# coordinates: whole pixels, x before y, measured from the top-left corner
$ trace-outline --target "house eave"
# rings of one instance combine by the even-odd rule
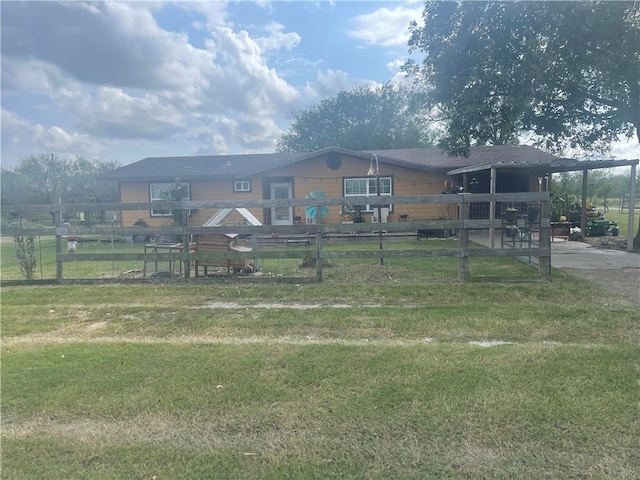
[[[623,160],[594,160],[588,161],[563,158],[559,158],[557,161],[547,162],[503,162],[489,163],[459,168],[447,171],[447,175],[458,175],[468,173],[472,173],[494,169],[506,169],[521,170],[526,169],[539,171],[543,170],[549,173],[554,173],[609,168],[613,168],[637,165],[640,161],[639,159]]]

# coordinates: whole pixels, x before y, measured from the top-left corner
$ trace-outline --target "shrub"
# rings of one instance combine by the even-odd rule
[[[35,237],[31,236],[14,236],[14,242],[16,249],[16,256],[20,270],[27,280],[32,280],[36,268],[35,245]]]

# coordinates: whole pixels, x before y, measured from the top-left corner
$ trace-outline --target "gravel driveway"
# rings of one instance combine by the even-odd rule
[[[626,302],[635,305],[640,305],[640,268],[590,268],[586,269],[580,268],[562,268],[562,270],[574,276],[588,280],[594,283],[602,289],[602,293],[611,292],[621,295]],[[587,238],[586,241],[590,246],[600,249],[613,250],[621,250],[626,251],[626,237],[621,236],[617,237],[606,236],[600,237]],[[597,296],[598,292],[592,292]],[[638,257],[640,260],[640,253],[638,253]]]
[[[598,291],[590,292],[594,298],[601,298],[609,292],[621,295],[626,302],[635,305],[640,305],[640,269],[631,268],[613,269],[581,269],[563,268],[562,270],[574,276],[588,280],[594,283],[603,290],[599,296]]]

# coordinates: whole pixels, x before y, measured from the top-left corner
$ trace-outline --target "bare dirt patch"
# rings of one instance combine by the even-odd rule
[[[614,236],[606,235],[607,236],[593,237],[585,237],[584,242],[596,248],[606,249],[613,250],[618,250],[627,251],[627,237],[622,235],[618,236]]]
[[[88,331],[93,331],[101,329],[106,327],[107,323],[106,321],[98,321],[100,322],[95,322],[87,326],[85,330]]]
[[[355,305],[343,304],[309,304],[293,303],[289,304],[281,303],[260,303],[248,305],[232,302],[211,302],[201,306],[190,307],[196,309],[208,308],[217,309],[270,309],[288,309],[301,310],[325,308],[355,308]],[[383,305],[374,304],[369,305],[357,305],[357,308],[370,307],[380,307]]]
[[[633,268],[611,269],[579,269],[563,268],[564,271],[574,276],[588,280],[596,284],[599,288],[586,293],[591,300],[606,304],[608,302],[615,303],[615,299],[610,294],[612,293],[621,296],[625,302],[634,305],[640,305],[640,269]]]

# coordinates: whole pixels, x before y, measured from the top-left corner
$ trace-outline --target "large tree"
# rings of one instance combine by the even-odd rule
[[[450,2],[426,1],[422,22],[411,22],[410,52],[424,52],[422,63],[408,62],[404,69],[414,74],[430,89],[430,104],[438,106],[446,131],[439,145],[455,155],[467,155],[470,145],[503,144],[513,142],[527,134],[539,145],[551,151],[560,152],[571,146],[594,151],[605,151],[621,135],[640,141],[640,5],[637,1],[598,2],[592,1],[496,2]],[[640,248],[640,225],[634,243]]]
[[[351,91],[340,91],[336,96],[325,99],[308,109],[294,113],[294,120],[287,132],[278,139],[276,150],[282,152],[306,152],[333,146],[356,150],[411,148],[433,146],[436,134],[431,128],[425,108],[424,90],[420,87],[401,86],[388,82],[381,85],[370,87],[361,86]]]
[[[431,88],[431,101],[440,108],[447,131],[440,144],[453,154],[467,154],[470,144],[502,144],[515,141],[519,134],[531,133],[548,149],[557,151],[571,145],[591,149],[604,149],[621,134],[631,138],[640,127],[640,4],[636,2],[513,2],[449,2],[429,1],[425,3],[422,23],[412,22],[409,46],[412,52],[420,51],[425,54],[422,63],[408,62],[406,70],[419,76]]]

